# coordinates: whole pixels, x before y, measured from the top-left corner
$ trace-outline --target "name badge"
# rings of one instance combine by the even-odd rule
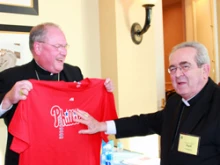
[[[181,152],[193,155],[198,155],[198,151],[199,145],[200,137],[191,135],[180,134],[179,138],[178,151]]]

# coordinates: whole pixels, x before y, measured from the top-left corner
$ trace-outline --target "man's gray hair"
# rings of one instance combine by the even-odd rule
[[[44,41],[46,38],[48,28],[53,27],[59,28],[60,29],[58,25],[53,23],[47,22],[48,23],[43,23],[36,26],[31,29],[29,37],[29,47],[32,52],[34,42],[39,41]]]
[[[190,42],[184,42],[179,44],[174,47],[173,48],[170,54],[169,59],[175,51],[181,48],[190,47],[195,48],[197,52],[195,58],[195,62],[196,62],[198,67],[200,67],[204,64],[209,64],[210,66],[210,57],[209,57],[207,48],[202,44],[198,42],[192,41]]]

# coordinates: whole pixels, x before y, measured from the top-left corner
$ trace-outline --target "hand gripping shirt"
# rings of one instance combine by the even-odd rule
[[[103,133],[98,133],[90,135],[80,134],[77,132],[82,129],[88,129],[85,125],[77,123],[72,120],[75,118],[81,118],[74,113],[73,111],[79,109],[87,112],[97,120],[100,121],[112,120],[117,118],[113,94],[109,92],[107,92],[104,86],[104,80],[100,79],[91,79],[87,78],[79,82],[62,82],[29,80],[33,84],[33,88],[30,92],[26,100],[20,101],[14,115],[9,127],[9,131],[13,136],[13,141],[11,145],[12,150],[20,154],[19,161],[19,165],[96,165],[100,165],[100,148],[102,139],[107,141],[107,136]]]

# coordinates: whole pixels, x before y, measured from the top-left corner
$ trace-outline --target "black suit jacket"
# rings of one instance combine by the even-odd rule
[[[24,80],[33,79],[37,79],[35,71],[36,69],[36,64],[34,60],[32,60],[32,61],[26,64],[21,66],[17,66],[13,68],[8,69],[2,72],[0,72],[0,103],[1,103],[5,95],[13,86],[17,81]],[[83,76],[79,67],[73,66],[66,64],[64,64],[64,68],[60,73],[60,78],[61,80],[69,82],[74,81],[79,81],[83,79]],[[10,150],[10,145],[12,141],[12,135],[8,133],[7,145],[6,148],[5,165],[18,165],[18,154]],[[12,109],[5,113],[1,118],[4,118],[4,121],[7,126],[9,125],[18,104],[14,104],[16,105],[13,105]]]
[[[177,93],[170,97],[164,109],[155,113],[148,114],[144,114],[139,116],[135,116],[124,118],[119,119],[115,121],[116,125],[117,133],[116,137],[118,138],[136,136],[142,136],[156,133],[161,136],[161,165],[220,165],[220,89],[210,78],[208,82],[199,94],[198,94],[190,101],[190,107],[185,107],[184,111],[185,115],[181,119],[180,126],[177,132],[177,136],[175,136],[178,122],[179,122],[180,110],[183,106],[182,99]],[[198,154],[197,156],[179,152],[177,149],[178,145],[179,137],[180,132],[181,133],[198,136],[200,137],[200,141],[198,149]]]

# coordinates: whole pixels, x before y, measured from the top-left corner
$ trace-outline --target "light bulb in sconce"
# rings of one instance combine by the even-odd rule
[[[141,43],[143,38],[143,34],[147,31],[150,26],[152,12],[152,8],[156,2],[158,0],[141,0],[142,5],[145,9],[146,13],[145,19],[145,23],[142,29],[141,25],[138,23],[134,23],[131,28],[131,36],[132,40],[135,44],[139,44]]]

